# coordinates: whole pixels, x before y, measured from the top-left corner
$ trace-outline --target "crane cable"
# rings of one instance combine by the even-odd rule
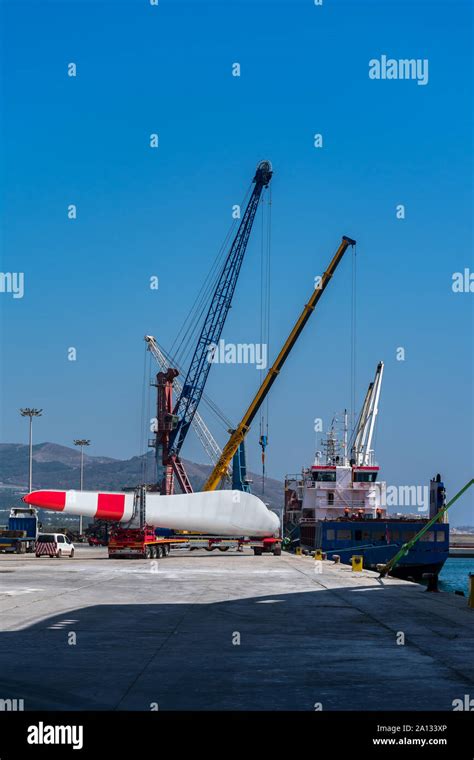
[[[194,351],[196,342],[195,337],[201,328],[203,320],[209,308],[211,295],[214,291],[226,262],[229,250],[229,243],[240,222],[240,218],[235,218],[232,223],[196,297],[176,336],[170,349],[170,353],[181,365],[185,365],[190,353]],[[240,207],[241,209],[247,205],[252,189],[252,183],[250,183]],[[179,347],[175,353],[175,346]]]
[[[213,400],[205,393],[203,393],[202,400],[206,405],[216,416],[220,421],[223,427],[227,432],[230,428],[234,428],[235,424],[231,422],[225,414]],[[184,374],[180,366],[172,356],[160,345],[160,349],[167,360],[169,366],[173,366],[179,371],[180,375]]]
[[[240,221],[240,217],[234,218],[190,309],[184,319],[174,339],[169,352],[160,347],[170,365],[175,367],[183,374],[179,369],[180,365],[184,365],[195,348],[197,336],[210,305],[211,296],[215,289],[227,260],[230,242],[235,236]],[[209,397],[203,393],[202,400],[220,421],[226,431],[235,426]],[[251,195],[253,182],[250,182],[239,208],[246,208]],[[142,403],[142,420],[141,431],[145,430],[144,424],[145,388],[143,388]],[[147,458],[144,453],[141,467],[143,478],[146,478]],[[151,366],[148,373],[149,380],[151,378]],[[150,398],[148,393],[148,409],[150,406]]]
[[[234,237],[240,221],[240,217],[236,217],[230,226],[215,258],[201,286],[189,311],[185,317],[174,339],[168,352],[160,347],[171,366],[176,367],[184,377],[185,373],[179,368],[186,364],[195,348],[198,331],[200,330],[206,313],[209,308],[211,296],[215,289],[227,260],[229,250],[230,240]],[[202,400],[218,419],[226,432],[235,426],[218,406],[207,394],[203,393]],[[250,183],[240,204],[240,209],[247,207],[252,190],[253,183]]]

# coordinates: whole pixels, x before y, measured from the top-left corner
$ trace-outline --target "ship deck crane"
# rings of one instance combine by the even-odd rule
[[[226,471],[233,456],[248,432],[251,424],[283,366],[288,356],[314,310],[348,247],[355,245],[355,241],[348,237],[344,236],[327,269],[324,273],[318,286],[314,290],[283,346],[274,363],[268,372],[258,391],[244,415],[238,426],[232,433],[214,469],[205,484],[203,490],[208,491],[215,490]]]
[[[371,449],[376,419],[378,414],[378,406],[380,395],[384,366],[383,362],[379,362],[375,374],[374,381],[370,383],[367,392],[358,422],[353,435],[353,441],[351,447],[351,455],[356,466],[369,466],[371,462],[372,449]]]

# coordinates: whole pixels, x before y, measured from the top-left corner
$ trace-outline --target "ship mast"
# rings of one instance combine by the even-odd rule
[[[344,443],[342,446],[338,438],[335,425],[337,421],[337,417],[334,417],[330,427],[326,434],[326,438],[321,440],[321,447],[324,452],[325,460],[327,465],[335,465],[344,464],[340,460],[340,452],[342,451],[344,457],[345,457],[345,453]]]

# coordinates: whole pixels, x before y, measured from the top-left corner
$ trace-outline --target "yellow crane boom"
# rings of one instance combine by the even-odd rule
[[[251,424],[287,358],[328,284],[344,254],[349,246],[354,246],[356,241],[344,235],[342,240],[333,258],[307,303],[284,344],[274,363],[268,371],[264,380],[238,426],[231,434],[228,442],[224,448],[220,457],[204,486],[203,491],[214,491],[227,471],[232,458],[249,430]]]

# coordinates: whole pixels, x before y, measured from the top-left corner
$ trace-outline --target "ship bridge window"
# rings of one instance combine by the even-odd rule
[[[353,476],[353,482],[376,482],[377,476],[377,472],[364,472],[354,471]]]
[[[446,540],[446,533],[445,529],[442,529],[436,532],[436,541],[438,542],[442,542]]]
[[[326,539],[329,541],[331,541],[335,539],[335,530],[333,529],[327,529],[326,532]]]
[[[337,533],[337,539],[340,540],[351,540],[351,530],[338,530]]]
[[[434,542],[435,540],[435,535],[434,531],[427,531],[424,535],[420,537],[420,541],[430,542]]]
[[[336,482],[336,471],[313,471],[312,475],[313,477],[313,481],[318,482]]]
[[[328,506],[333,506],[334,504],[334,492],[330,491],[328,491],[327,494],[327,502]]]

